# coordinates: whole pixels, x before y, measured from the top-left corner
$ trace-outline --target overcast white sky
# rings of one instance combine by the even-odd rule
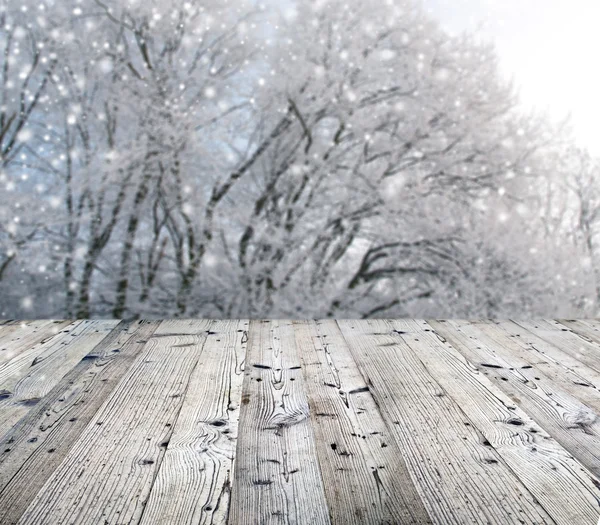
[[[475,28],[483,22],[482,36],[495,42],[506,74],[514,78],[521,91],[523,101],[542,109],[548,108],[552,116],[558,119],[571,112],[573,128],[581,145],[586,146],[596,154],[600,154],[600,24],[600,0],[423,0],[424,5],[442,22],[443,26],[452,31]]]

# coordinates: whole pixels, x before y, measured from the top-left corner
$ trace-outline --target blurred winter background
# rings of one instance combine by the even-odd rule
[[[587,0],[451,0],[271,0],[0,0],[0,317],[368,317],[373,316],[462,317],[594,316],[600,308],[600,146],[595,130],[600,120],[596,58],[600,7]]]

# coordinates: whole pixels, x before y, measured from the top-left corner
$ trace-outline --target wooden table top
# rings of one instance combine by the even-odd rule
[[[600,320],[472,321],[371,320],[321,321],[174,320],[152,321],[45,321],[0,321],[0,524],[249,524],[534,524],[597,525],[600,513]]]

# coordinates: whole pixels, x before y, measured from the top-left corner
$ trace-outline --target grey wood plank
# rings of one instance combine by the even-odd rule
[[[24,322],[26,323],[34,321],[32,320],[27,320],[7,319],[3,319],[1,320],[0,321],[0,331],[1,329],[2,331],[3,327],[11,326],[15,326]]]
[[[164,319],[153,335],[154,338],[163,337],[176,337],[184,335],[189,335],[206,336],[210,330],[212,322],[208,320],[196,319]]]
[[[579,318],[575,319],[559,319],[555,320],[562,324],[569,323],[573,323],[573,326],[584,325],[590,328],[597,333],[600,329],[600,318]]]
[[[294,322],[294,330],[298,346],[316,440],[316,446],[332,523],[343,525],[350,523],[411,524],[432,523],[417,491],[400,450],[392,437],[335,321]]]
[[[9,324],[0,325],[0,364],[12,358],[18,351],[23,349],[23,345],[18,345],[17,342],[24,337],[37,332],[46,327],[51,327],[56,326],[57,322],[49,320],[35,320],[31,321],[12,322]]]
[[[539,377],[543,377],[545,384],[552,384],[561,391],[565,392],[577,399],[597,413],[600,413],[600,375],[580,363],[568,354],[544,341],[539,344],[533,344],[525,338],[512,334],[508,331],[515,327],[514,323],[509,322],[475,321],[469,322],[449,321],[443,324],[432,322],[437,327],[463,332],[473,340],[474,344],[478,341],[486,341],[498,357],[505,360],[508,369],[512,368],[520,374],[523,379],[531,380],[535,384]]]
[[[568,354],[573,358],[592,370],[597,374],[600,374],[600,343],[590,339],[586,339],[578,336],[558,323],[552,323],[544,320],[528,321],[513,321],[519,326],[525,329],[536,337],[560,348],[561,351]],[[521,334],[521,337],[528,338],[526,334]]]
[[[504,341],[507,338],[524,349],[532,355],[532,359],[537,359],[538,363],[550,362],[554,363],[568,370],[570,377],[576,377],[578,383],[593,385],[595,388],[600,389],[600,373],[580,361],[577,357],[577,353],[565,351],[557,341],[553,343],[537,336],[527,329],[512,321],[481,321],[476,324],[483,326],[486,325],[488,330],[494,329],[499,330],[505,334]]]
[[[292,324],[286,321],[251,321],[250,326],[245,377],[244,379],[234,483],[232,497],[230,523],[238,525],[273,524],[329,524],[330,520],[315,449],[314,437],[309,419],[309,412]]]
[[[507,321],[519,334],[502,333],[504,328],[486,323],[476,347],[487,346],[490,362],[464,357],[461,347],[429,330],[424,322],[400,321],[347,322],[343,335],[335,322],[253,321],[250,338],[246,343],[243,322],[180,320],[157,323],[122,323],[81,359],[59,362],[60,342],[68,342],[68,334],[58,334],[58,339],[20,346],[16,384],[28,376],[28,366],[36,360],[28,388],[39,395],[0,443],[0,523],[97,524],[148,523],[425,523],[429,513],[434,523],[597,523],[599,481],[538,420],[576,427],[564,429],[587,447],[598,437],[597,422],[572,420],[597,413],[597,383],[600,373],[577,358],[574,341],[586,343],[588,357],[597,343],[592,322],[578,322],[586,328],[563,330],[554,320],[533,323],[547,333],[538,335]],[[57,372],[60,378],[37,381],[38,365]],[[465,337],[461,330],[478,333],[479,323],[464,330],[459,322],[456,339]],[[556,341],[556,330],[571,347],[566,353]],[[527,381],[523,390],[507,391],[518,379]],[[247,366],[243,364],[244,346],[249,345]],[[416,491],[416,509],[407,508]],[[473,346],[472,334],[463,343]]]
[[[557,320],[548,320],[547,322],[554,325],[564,331],[565,329],[586,341],[586,342],[594,344],[594,347],[600,351],[600,326],[600,322],[592,320],[573,320],[559,319]]]
[[[248,331],[248,321],[233,320],[213,322],[197,365],[191,377],[185,398],[153,487],[141,521],[142,525],[184,524],[188,525],[225,523],[228,516],[236,446]]]
[[[427,323],[407,320],[398,320],[390,322],[399,335],[414,351],[431,375],[451,398],[460,405],[471,421],[514,473],[536,501],[540,503],[556,523],[565,524],[594,522],[600,515],[600,491],[596,486],[599,481],[578,462],[572,458],[571,454],[545,432],[499,388],[480,372],[477,365],[464,357],[446,340],[443,334],[454,329],[454,324],[443,323],[441,331],[434,322]],[[472,339],[471,343],[476,346],[480,340]],[[431,324],[436,328],[435,332],[429,328]]]
[[[560,388],[540,371],[533,368],[523,368],[513,357],[504,355],[507,344],[486,337],[486,333],[477,333],[475,345],[472,338],[466,333],[468,329],[455,324],[446,330],[437,323],[431,322],[437,331],[445,338],[486,377],[502,390],[541,427],[589,470],[597,479],[600,475],[600,425],[593,409]]]
[[[0,374],[2,374],[2,369],[6,367],[6,363],[18,357],[23,353],[28,353],[27,358],[33,360],[35,356],[36,349],[39,345],[55,336],[60,332],[70,326],[74,326],[72,321],[32,321],[11,325],[3,328],[0,332]]]
[[[549,322],[559,323],[564,328],[565,328],[594,341],[600,342],[600,322],[592,320],[580,319],[557,319],[555,320],[549,320]]]
[[[408,346],[389,321],[338,321],[356,362],[388,423],[391,431],[403,454],[421,492],[430,515],[435,523],[479,523],[483,524],[528,523],[553,523],[552,519],[525,488],[495,449],[485,438],[461,406],[452,399],[428,371],[416,352]]]
[[[0,442],[0,500],[0,523],[12,525],[16,523],[50,476],[60,464],[93,416],[130,367],[160,322],[122,322],[64,377]]]
[[[63,377],[103,339],[107,336],[118,323],[118,321],[82,321],[67,332],[65,331],[40,344],[35,350],[35,359],[31,361],[25,357],[32,352],[22,352],[6,364],[6,368],[0,371],[1,380],[0,385],[4,393],[3,397],[0,401],[0,436],[2,436],[38,403]]]
[[[190,335],[173,335],[178,323],[168,323],[168,333],[161,325],[148,340],[142,353],[93,417],[63,461],[41,489],[18,523],[25,525],[40,524],[59,525],[63,524],[136,523],[141,519],[145,504],[164,455],[166,444],[170,438],[193,370],[200,356],[209,321],[195,321],[195,330],[189,329]]]

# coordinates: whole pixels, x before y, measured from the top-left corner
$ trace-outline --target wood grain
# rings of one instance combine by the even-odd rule
[[[238,525],[273,524],[312,524],[317,525],[330,523],[328,510],[315,449],[314,437],[309,419],[309,410],[291,321],[251,321],[250,326],[245,377],[244,381],[236,464],[236,473],[232,496],[230,522]]]
[[[487,440],[466,412],[469,407],[462,407],[454,401],[428,371],[416,352],[408,345],[388,321],[338,321],[354,357],[386,419],[392,423],[390,429],[404,455],[433,521],[437,523],[469,523],[494,524],[517,523],[552,523],[551,519],[518,479],[496,450]]]
[[[580,318],[576,319],[558,319],[555,321],[567,326],[572,327],[579,326],[583,325],[589,327],[593,331],[597,333],[600,329],[600,318]]]
[[[593,522],[598,516],[598,500],[600,492],[594,484],[599,482],[561,446],[480,371],[479,366],[461,355],[445,338],[445,333],[456,329],[447,327],[448,323],[429,323],[404,320],[391,322],[394,328],[414,351],[432,376],[450,397],[462,407],[472,423],[496,451],[532,495],[532,502],[539,502],[557,523],[565,524]],[[571,493],[575,496],[567,502],[561,501],[561,495],[566,492]],[[434,326],[435,332],[430,329],[430,325]]]
[[[461,354],[475,365],[479,371],[503,391],[542,428],[579,461],[597,478],[600,474],[600,428],[594,410],[560,388],[540,371],[533,368],[524,367],[512,358],[503,358],[503,351],[507,345],[488,339],[485,334],[478,334],[475,341],[465,332],[467,328],[454,323],[447,331],[435,323],[431,323]]]
[[[385,524],[408,523],[415,524],[432,523],[416,489],[400,450],[391,435],[372,395],[355,363],[335,321],[295,322],[294,326],[316,439],[316,448],[320,463],[332,524],[375,523]]]
[[[20,520],[20,524],[46,524],[51,525],[92,523],[97,524],[137,523],[140,519],[182,403],[193,370],[199,358],[206,335],[207,321],[195,321],[194,335],[173,335],[172,331],[165,332],[162,325],[147,342],[142,353],[92,419],[68,454],[37,495]]]
[[[4,452],[0,456],[0,523],[12,524],[16,523],[43,485],[65,457],[93,416],[132,364],[160,322],[122,322],[88,354],[89,358],[82,359],[25,418],[20,421],[0,442],[0,449]]]
[[[31,352],[26,351],[19,354],[12,360],[6,363],[8,376],[4,378],[0,386],[4,393],[3,398],[0,402],[0,436],[3,436],[23,417],[82,359],[117,325],[119,321],[83,321],[70,329],[61,333],[42,343],[36,348],[34,361],[28,362],[23,358]]]
[[[11,321],[0,326],[0,423],[8,430],[0,439],[0,524],[96,525],[297,524],[522,524],[597,525],[600,514],[600,419],[600,320],[483,321],[217,321],[183,320],[109,322],[87,321]]]
[[[44,344],[64,330],[68,330],[77,324],[69,321],[37,321],[21,323],[2,328],[0,332],[0,384],[13,374],[17,374],[23,364],[34,360],[38,352],[43,350]]]
[[[31,321],[15,322],[11,324],[0,326],[0,365],[11,359],[16,355],[29,347],[34,345],[43,339],[56,333],[60,330],[59,325],[66,326],[68,323],[58,321],[46,320],[41,320],[37,321]]]
[[[577,320],[571,320],[561,319],[556,321],[556,322],[580,336],[585,338],[589,341],[600,343],[600,322],[593,320],[587,320],[583,319]]]
[[[248,321],[222,321],[211,324],[202,354],[191,377],[185,398],[153,487],[141,523],[161,525],[169,523],[190,525],[226,522],[228,516],[236,446],[248,330]]]
[[[446,329],[467,334],[472,340],[475,345],[477,341],[484,341],[488,342],[493,352],[516,370],[526,371],[527,377],[534,381],[539,377],[543,376],[545,381],[550,382],[558,388],[572,396],[591,408],[596,412],[600,413],[600,375],[585,367],[582,374],[582,365],[568,354],[558,348],[541,341],[537,343],[533,343],[525,337],[512,334],[508,331],[513,327],[520,328],[512,323],[484,321],[480,322],[454,322],[450,321],[445,323]]]
[[[479,326],[489,326],[488,330],[495,327],[506,334],[502,337],[507,337],[523,348],[541,362],[552,362],[567,369],[570,374],[574,374],[579,378],[578,382],[588,384],[592,384],[596,388],[600,388],[600,373],[589,367],[584,364],[569,352],[564,351],[559,344],[554,344],[533,334],[533,333],[514,322],[510,321],[480,321],[475,323]]]
[[[560,348],[562,352],[567,354],[590,369],[596,374],[600,374],[600,343],[590,339],[578,336],[557,322],[550,322],[543,320],[537,321],[517,321],[514,323],[525,329],[536,337]],[[521,333],[521,337],[527,338],[527,335]]]

